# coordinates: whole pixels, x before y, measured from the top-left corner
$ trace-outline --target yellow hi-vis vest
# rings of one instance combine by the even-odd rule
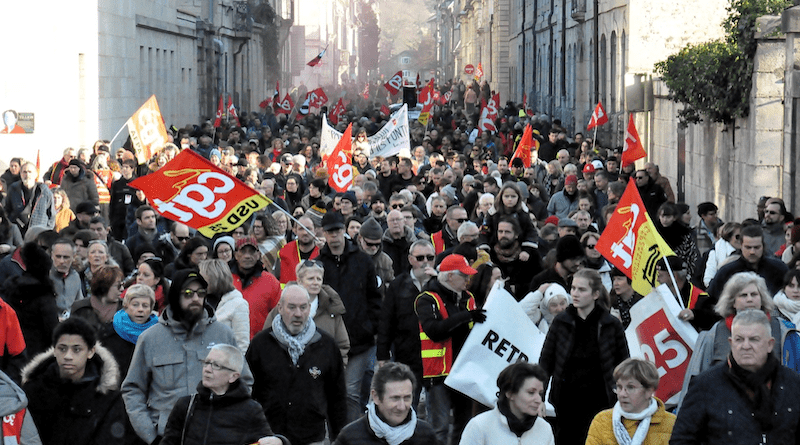
[[[451,337],[441,342],[436,342],[430,339],[424,331],[421,323],[419,324],[421,348],[421,355],[423,367],[423,378],[430,378],[446,376],[450,373],[453,362],[453,351]],[[436,301],[437,307],[443,319],[448,319],[448,314],[444,302],[438,294],[426,291],[421,294],[417,298],[423,295],[430,295]],[[467,303],[467,309],[471,311],[476,309],[476,305],[474,297],[471,293],[467,292],[469,296]],[[469,328],[471,329],[474,323],[470,321]]]

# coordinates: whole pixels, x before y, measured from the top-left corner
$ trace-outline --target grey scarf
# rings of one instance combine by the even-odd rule
[[[287,330],[283,322],[280,314],[277,314],[272,323],[273,332],[276,338],[279,342],[287,347],[292,363],[296,366],[300,357],[303,353],[306,346],[311,340],[316,332],[316,327],[313,319],[309,317],[300,333],[296,335],[291,335]]]

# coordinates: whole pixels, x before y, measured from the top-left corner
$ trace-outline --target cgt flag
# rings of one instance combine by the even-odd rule
[[[402,88],[402,84],[403,80],[402,71],[398,71],[395,75],[390,78],[383,86],[389,91],[391,95],[397,94]]]
[[[329,184],[338,192],[346,192],[350,188],[353,178],[353,168],[351,163],[349,154],[351,150],[352,136],[352,123],[350,123],[328,159],[327,160],[327,166],[329,178]]]
[[[488,103],[482,107],[481,113],[478,125],[478,129],[481,131],[490,131],[497,132],[497,128],[494,121],[498,118],[499,113],[498,108],[500,101],[499,93],[494,95]]]
[[[419,95],[419,101],[422,105],[422,109],[418,118],[418,121],[424,126],[426,126],[428,122],[430,116],[430,112],[434,104],[434,79],[431,79],[427,85],[421,91]]]
[[[530,124],[527,124],[523,134],[509,164],[516,158],[521,158],[526,169],[531,166],[532,158],[532,150],[534,149],[538,150],[539,146],[538,140],[534,140],[532,134],[532,128]]]
[[[148,162],[154,153],[164,147],[168,141],[166,129],[157,102],[155,95],[152,95],[126,122],[137,160],[141,164]]]
[[[623,152],[621,158],[621,166],[624,167],[635,162],[637,160],[646,157],[646,153],[643,147],[634,123],[633,115],[631,112],[630,116],[625,139]]]
[[[345,113],[346,109],[341,97],[334,106],[329,115],[331,121],[334,125],[338,124],[341,118],[341,115]]]
[[[216,113],[216,117],[213,126],[216,128],[220,127],[222,119],[224,115],[224,104],[223,95],[221,94],[220,96],[218,108]]]
[[[144,192],[158,213],[173,220],[179,221],[197,230],[206,237],[211,238],[217,233],[230,232],[241,225],[254,213],[268,206],[272,201],[218,168],[192,150],[184,150],[159,170],[131,182],[131,186]]]
[[[596,249],[611,263],[619,269],[632,280],[632,288],[641,295],[648,295],[652,288],[656,286],[656,262],[663,257],[675,255],[660,235],[650,219],[634,181],[632,179],[628,185],[606,227],[597,242]]]
[[[321,108],[324,104],[328,102],[328,98],[321,87],[311,91],[308,95],[309,107],[317,108]]]
[[[240,121],[238,117],[238,114],[233,104],[232,100],[232,96],[229,96],[228,105],[228,115],[234,119],[235,119],[237,126],[241,127],[241,125]]]
[[[277,107],[275,111],[276,114],[290,114],[294,108],[294,104],[288,92],[284,99],[277,103]]]
[[[609,121],[608,117],[603,107],[601,102],[598,102],[587,126],[587,131],[591,129],[604,124]]]

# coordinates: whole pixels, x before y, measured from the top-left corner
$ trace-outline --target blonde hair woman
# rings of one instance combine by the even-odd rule
[[[234,287],[231,271],[227,263],[219,259],[211,259],[200,262],[199,267],[200,273],[208,283],[208,303],[215,307],[215,316],[219,322],[228,326],[232,329],[236,340],[236,345],[244,354],[247,350],[250,342],[250,327],[249,304],[243,297],[242,293]]]
[[[59,187],[55,187],[52,191],[56,214],[54,231],[58,232],[67,227],[76,217],[70,207],[70,201],[65,191]]]

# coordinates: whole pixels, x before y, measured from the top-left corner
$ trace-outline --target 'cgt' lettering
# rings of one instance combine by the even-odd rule
[[[500,337],[496,332],[489,330],[489,331],[483,340],[481,344],[485,346],[499,356],[503,358],[506,353],[510,352],[506,360],[510,364],[516,354],[517,356],[516,361],[528,361],[528,356],[525,354],[518,348],[505,339]],[[496,347],[494,347],[494,343],[498,343]]]
[[[227,206],[226,201],[222,199],[217,199],[217,195],[226,193],[233,189],[235,185],[234,181],[226,175],[214,172],[206,172],[197,177],[197,184],[192,184],[183,188],[178,195],[169,202],[164,202],[158,199],[154,201],[160,213],[172,213],[182,222],[189,222],[193,217],[192,213],[178,208],[176,204],[191,210],[199,216],[210,219],[214,219],[220,216],[225,210]],[[218,182],[218,184],[206,186],[210,181]]]

